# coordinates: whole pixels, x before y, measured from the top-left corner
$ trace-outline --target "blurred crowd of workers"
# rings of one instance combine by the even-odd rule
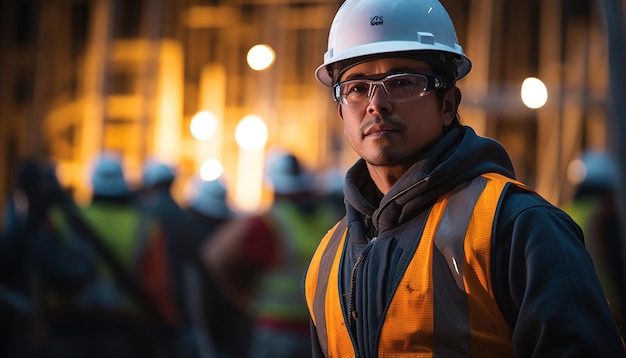
[[[236,357],[293,357],[310,355],[309,318],[301,287],[302,274],[320,239],[343,215],[342,178],[328,191],[320,187],[317,174],[305,168],[300,160],[289,152],[282,152],[269,159],[266,173],[273,186],[274,199],[271,208],[259,214],[243,214],[231,209],[227,200],[227,186],[218,180],[196,182],[196,196],[183,206],[172,198],[172,185],[177,178],[176,169],[162,162],[149,162],[144,168],[141,188],[133,191],[127,183],[122,158],[108,153],[99,156],[91,172],[92,196],[87,206],[77,205],[61,186],[52,163],[44,160],[24,160],[17,174],[15,191],[5,206],[0,246],[0,357],[51,357],[156,357],[171,358]]]

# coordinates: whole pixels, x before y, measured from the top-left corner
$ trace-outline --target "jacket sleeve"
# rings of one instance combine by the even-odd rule
[[[576,356],[613,357],[625,356],[624,346],[615,320],[609,308],[591,258],[584,246],[583,234],[578,225],[566,214],[535,194],[510,189],[502,200],[498,213],[492,253],[492,274],[496,298],[511,327],[515,357],[543,357],[547,356],[570,357]]]
[[[325,356],[321,348],[318,338],[315,325],[314,325],[312,320],[310,320],[310,335],[311,339],[312,357],[315,358],[324,358]]]

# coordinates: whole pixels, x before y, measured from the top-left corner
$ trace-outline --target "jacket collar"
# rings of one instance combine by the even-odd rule
[[[506,151],[499,143],[492,139],[478,136],[471,127],[461,126],[451,130],[398,180],[387,194],[382,196],[369,175],[365,161],[360,158],[347,173],[344,190],[348,207],[348,222],[354,221],[371,222],[372,228],[368,229],[374,235],[405,222],[413,217],[426,206],[432,204],[439,196],[460,184],[484,173],[493,172],[515,179],[514,169]]]

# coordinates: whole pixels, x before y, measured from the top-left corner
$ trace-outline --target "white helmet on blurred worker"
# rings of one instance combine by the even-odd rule
[[[224,219],[231,217],[233,214],[227,203],[226,195],[227,195],[226,187],[218,180],[211,180],[209,181],[199,180],[194,197],[191,202],[191,207],[198,212],[206,216],[215,218]]]
[[[609,152],[597,150],[588,150],[583,152],[579,159],[573,161],[568,168],[568,175],[573,183],[588,188],[592,188],[604,190],[612,190],[617,187],[618,177],[618,168],[613,156]]]
[[[114,197],[127,195],[131,192],[126,182],[121,160],[118,156],[108,153],[102,153],[97,159],[93,169],[91,178],[93,194],[99,196],[105,196]]]
[[[143,184],[144,188],[150,188],[162,184],[170,184],[175,180],[176,174],[173,167],[163,162],[156,160],[149,160],[144,167],[143,174]]]
[[[303,168],[299,160],[293,154],[283,152],[275,153],[268,158],[269,162],[266,173],[271,182],[275,194],[292,194],[306,192],[313,190],[315,185],[314,176]]]
[[[316,77],[323,84],[330,87],[347,68],[364,61],[391,53],[398,53],[403,57],[413,57],[427,62],[447,75],[451,81],[462,79],[471,70],[471,63],[458,42],[454,26],[448,13],[438,0],[347,0],[339,9],[332,23],[329,34],[328,49],[324,56],[324,63],[317,68]]]

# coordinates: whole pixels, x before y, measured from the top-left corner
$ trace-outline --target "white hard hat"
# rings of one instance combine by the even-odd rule
[[[143,184],[145,188],[148,188],[157,185],[166,183],[170,183],[174,180],[176,175],[173,168],[169,165],[165,163],[157,161],[150,161],[144,166],[143,177]]]
[[[344,188],[345,172],[337,168],[332,168],[323,174],[322,178],[322,191],[329,194],[335,194],[344,195]]]
[[[575,183],[588,187],[611,189],[615,188],[617,184],[618,172],[616,163],[612,155],[608,152],[597,150],[588,150],[583,153],[579,159],[570,164],[569,173]]]
[[[313,190],[315,185],[315,179],[313,175],[304,169],[298,159],[293,154],[287,153],[282,153],[270,159],[266,173],[272,184],[275,193],[280,194],[291,194],[304,192]]]
[[[324,56],[324,63],[317,68],[316,77],[323,84],[330,87],[336,77],[329,73],[328,66],[346,60],[366,59],[373,56],[391,53],[432,52],[430,58],[440,61],[442,66],[454,68],[456,81],[462,78],[471,70],[471,63],[458,42],[454,26],[447,12],[438,0],[346,0],[339,9],[332,23],[329,34],[328,49]],[[362,61],[356,61],[353,65]],[[437,63],[432,64],[437,67]]]
[[[221,218],[227,218],[232,216],[232,212],[227,203],[226,194],[227,194],[225,186],[218,180],[212,180],[210,181],[202,181],[198,186],[195,197],[192,199],[191,206],[198,212],[210,217]]]
[[[116,156],[109,154],[103,154],[98,157],[92,173],[92,190],[95,195],[104,196],[122,196],[130,194],[130,190],[125,180],[121,159]]]

